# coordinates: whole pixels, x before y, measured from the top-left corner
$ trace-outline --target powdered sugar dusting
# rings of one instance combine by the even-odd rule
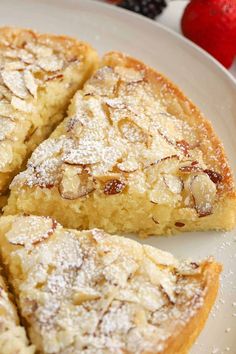
[[[14,246],[10,254],[10,264],[17,257],[25,279],[19,282],[13,275],[13,285],[19,296],[21,314],[29,323],[33,339],[36,333],[45,353],[65,353],[76,352],[91,353],[108,351],[112,353],[121,353],[125,351],[132,353],[152,352],[160,353],[167,348],[167,340],[178,329],[180,331],[204,304],[204,297],[207,290],[203,274],[207,261],[197,265],[198,275],[188,273],[185,269],[193,268],[189,262],[179,262],[165,252],[147,249],[133,241],[115,236],[110,236],[99,230],[81,232],[66,230],[59,226],[52,230],[52,237],[42,239],[40,243],[33,244],[31,248],[26,246],[35,238],[34,233],[39,234],[38,226],[43,234],[48,225],[48,218],[29,216],[15,218],[11,228],[6,236],[11,243],[11,234],[16,238],[24,234],[24,247]],[[21,218],[32,232],[27,234]],[[131,252],[134,248],[138,252]],[[171,268],[167,265],[171,261]]]
[[[220,178],[216,181],[215,176],[221,176],[208,168],[204,155],[201,149],[201,141],[196,130],[180,116],[171,115],[165,106],[165,101],[162,96],[156,97],[151,86],[145,78],[145,73],[119,66],[113,68],[105,66],[99,69],[91,79],[87,81],[82,91],[77,92],[70,110],[72,114],[61,124],[62,135],[56,138],[50,138],[41,145],[34,153],[28,163],[28,169],[17,177],[12,183],[11,188],[24,185],[31,187],[38,186],[46,188],[56,187],[63,198],[76,199],[102,191],[107,195],[112,194],[125,193],[130,189],[148,190],[148,196],[151,202],[159,204],[194,208],[199,216],[205,216],[211,214],[217,197],[217,193],[220,189]],[[125,184],[126,188],[118,189],[113,193],[106,193],[106,183],[114,184],[114,172],[116,176],[115,181]],[[88,188],[86,187],[83,173],[75,175],[69,166],[84,166],[91,179],[87,178]]]

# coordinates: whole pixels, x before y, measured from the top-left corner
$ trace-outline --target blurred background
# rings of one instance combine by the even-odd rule
[[[108,3],[112,6],[118,6],[132,11],[156,21],[161,24],[186,37],[200,46],[209,53],[217,60],[236,78],[236,0],[95,0]]]

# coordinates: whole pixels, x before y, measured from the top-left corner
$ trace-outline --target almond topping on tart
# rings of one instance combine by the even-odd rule
[[[215,183],[211,180],[207,174],[198,174],[200,175],[196,175],[191,178],[190,186],[190,190],[192,194],[196,210],[198,212],[199,216],[204,216],[208,215],[212,213],[213,205],[215,200],[216,194],[216,187]]]
[[[126,118],[119,121],[119,129],[123,137],[132,143],[143,143],[147,141],[147,136],[140,127],[133,122],[133,121],[128,118]]]
[[[29,216],[31,217],[25,216],[20,216],[15,219],[9,232],[7,232],[6,236],[8,240],[11,244],[24,246],[26,247],[30,245],[34,245],[50,237],[53,233],[57,226],[57,222],[49,217]]]
[[[68,165],[64,164],[63,168],[62,177],[61,181],[59,185],[59,192],[61,196],[65,199],[69,199],[72,200],[76,199],[80,197],[83,197],[90,193],[95,189],[93,180],[86,169],[80,167]]]
[[[117,179],[112,179],[108,181],[107,181],[104,188],[104,194],[108,195],[112,195],[120,193],[123,191],[126,185],[125,182]]]
[[[12,93],[20,98],[24,99],[25,98],[28,96],[28,92],[26,88],[24,80],[23,75],[21,72],[13,70],[12,71],[2,70],[1,73],[4,83]]]

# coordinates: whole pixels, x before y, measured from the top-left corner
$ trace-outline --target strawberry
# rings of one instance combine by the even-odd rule
[[[231,66],[236,54],[236,0],[191,0],[185,9],[181,22],[182,31],[184,35],[207,51],[212,55],[227,68]]]

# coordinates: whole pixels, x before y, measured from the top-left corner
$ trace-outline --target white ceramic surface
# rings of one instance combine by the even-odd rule
[[[126,11],[94,1],[84,0],[42,0],[37,2],[32,0],[0,0],[0,25],[13,25],[33,28],[42,31],[47,31],[76,36],[88,41],[102,53],[113,49],[123,51],[143,60],[168,76],[182,88],[185,92],[202,110],[213,123],[215,129],[223,141],[235,173],[236,171],[235,161],[236,143],[236,83],[231,75],[213,59],[188,41],[152,21]],[[236,354],[236,231],[227,234],[211,232],[188,234],[184,234],[174,237],[151,237],[146,242],[172,252],[179,257],[202,258],[210,254],[215,256],[224,266],[224,272],[222,276],[222,284],[217,303],[209,319],[205,328],[191,352],[193,354],[227,353]]]

